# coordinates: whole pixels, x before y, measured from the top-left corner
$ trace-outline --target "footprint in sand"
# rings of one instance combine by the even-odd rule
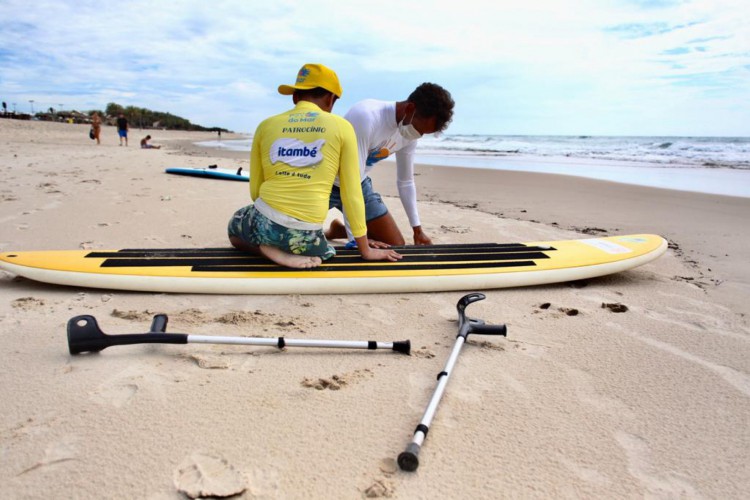
[[[205,369],[230,369],[231,364],[227,356],[215,355],[210,355],[198,353],[194,353],[192,354],[186,354],[182,357],[195,361],[200,368]]]
[[[650,459],[651,451],[646,440],[638,436],[618,430],[614,437],[626,454],[628,462],[628,470],[633,477],[638,480],[646,491],[643,496],[650,497],[679,498],[696,498],[700,496],[697,490],[683,478],[679,477],[670,472],[660,470],[652,464]]]
[[[527,388],[523,382],[512,376],[506,373],[500,373],[499,377],[505,384],[509,388],[518,394],[528,398],[531,397],[530,391]]]
[[[679,307],[667,307],[663,312],[651,309],[645,309],[641,312],[647,317],[659,322],[673,325],[691,332],[703,333],[709,331],[717,334],[735,338],[741,341],[746,340],[748,330],[742,331],[742,327],[736,329],[732,323],[733,315],[730,310],[712,305],[713,310],[706,308],[706,304],[689,304],[689,306]]]
[[[607,475],[587,464],[583,464],[561,454],[558,454],[558,460],[569,470],[584,482],[599,487],[609,487],[613,482],[607,477]]]
[[[47,194],[60,194],[62,193],[58,188],[57,190],[57,185],[54,183],[41,183],[36,186]]]
[[[513,341],[512,344],[514,351],[528,356],[534,358],[540,358],[546,355],[549,348],[546,346],[528,343]]]
[[[147,309],[148,310],[140,311],[131,310],[125,311],[117,309],[113,309],[110,314],[114,317],[131,321],[136,321],[145,323],[151,320],[156,313]]]
[[[451,226],[441,225],[440,228],[443,232],[447,232],[461,234],[465,234],[471,232],[471,229],[467,227],[459,226]]]
[[[93,393],[93,397],[109,404],[117,408],[121,408],[127,404],[136,394],[138,391],[138,387],[136,384],[126,383],[114,383],[104,383],[97,391]]]
[[[11,307],[27,311],[42,308],[45,304],[45,300],[33,297],[22,297],[15,300],[11,302]]]
[[[392,457],[387,457],[380,460],[379,464],[379,468],[384,474],[389,475],[395,474],[399,469],[396,459]]]
[[[394,486],[392,482],[386,479],[376,479],[371,485],[364,490],[364,496],[367,498],[377,498],[384,497],[388,498],[392,497],[395,491]]]
[[[641,335],[624,327],[618,323],[608,322],[605,326],[608,328],[615,329],[629,335],[638,340],[651,346],[695,364],[713,372],[740,391],[746,395],[750,396],[750,376],[743,371],[711,361],[675,345],[652,338],[647,335]]]
[[[550,310],[554,312],[554,317],[561,317],[561,313],[567,316],[576,316],[580,314],[579,310],[575,308],[563,307],[552,308],[552,303],[546,302],[538,305],[538,309],[533,312],[538,313],[542,310],[546,311],[550,311]]]
[[[596,388],[594,377],[582,370],[571,368],[565,370],[575,390],[576,398],[580,403],[587,406],[592,410],[616,419],[629,418],[636,418],[632,410],[623,402],[615,398],[606,395]]]
[[[44,457],[38,462],[22,471],[18,475],[25,474],[44,467],[76,459],[78,454],[78,438],[72,435],[67,435],[56,441],[50,443],[45,450]]]
[[[426,346],[422,346],[421,348],[412,350],[411,355],[417,358],[431,359],[435,357],[435,353]]]
[[[327,389],[336,391],[353,383],[358,381],[367,376],[372,376],[372,371],[368,369],[356,370],[351,373],[340,375],[333,375],[329,378],[317,378],[319,379],[305,377],[301,383],[302,386],[308,388],[313,388],[317,390],[323,390]]]
[[[245,473],[249,484],[248,491],[250,498],[278,498],[281,496],[280,491],[280,476],[277,470],[267,468],[256,468]]]
[[[186,457],[174,472],[173,478],[175,487],[190,498],[217,497],[223,498],[242,494],[247,488],[247,480],[242,473],[229,463],[226,459],[202,452],[193,452],[190,456]]]
[[[467,340],[465,344],[470,345],[480,348],[484,351],[490,350],[495,351],[506,351],[504,346],[487,341],[481,340]]]
[[[93,400],[119,408],[129,404],[137,396],[149,397],[164,400],[167,392],[164,387],[184,380],[183,376],[172,371],[164,373],[147,365],[139,363],[116,374],[99,385],[90,395]]]
[[[613,303],[607,303],[603,302],[600,306],[604,309],[607,309],[614,313],[623,313],[628,311],[630,309],[625,305],[619,302]]]

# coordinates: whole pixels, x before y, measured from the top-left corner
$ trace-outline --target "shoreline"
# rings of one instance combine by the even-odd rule
[[[730,165],[712,166],[687,163],[674,163],[604,159],[558,155],[500,154],[444,154],[439,151],[425,150],[416,152],[414,163],[447,168],[470,168],[488,170],[512,171],[555,174],[641,186],[709,194],[750,198],[750,169]],[[242,154],[249,157],[249,151],[244,151],[217,147],[210,144],[222,144],[218,141],[203,141],[199,144],[189,145],[186,149],[204,149],[221,151],[220,155],[227,153],[226,157],[241,158]]]
[[[717,195],[750,198],[750,170],[738,168],[724,167],[715,168],[700,166],[605,160],[556,156],[511,156],[488,159],[480,157],[418,155],[422,164],[436,166],[459,168],[471,168],[562,175],[639,186]]]
[[[0,272],[0,347],[3,351],[0,424],[0,496],[13,498],[139,498],[178,500],[201,485],[208,494],[235,494],[239,498],[482,498],[493,492],[509,497],[641,498],[645,497],[744,498],[750,486],[744,463],[750,463],[750,292],[750,246],[746,230],[750,200],[639,187],[551,174],[417,166],[421,222],[435,243],[528,242],[647,232],[663,234],[672,244],[663,256],[639,268],[582,282],[483,291],[487,298],[470,306],[469,316],[508,327],[508,337],[473,337],[465,344],[421,452],[418,473],[401,472],[395,459],[412,437],[456,340],[458,292],[338,295],[199,295],[128,292],[47,285]],[[149,130],[160,150],[138,149],[139,131],[131,131],[130,147],[118,147],[115,129],[104,127],[101,147],[91,143],[86,126],[0,121],[0,250],[227,247],[227,220],[250,199],[246,183],[165,174],[168,167],[248,166],[249,155],[228,156],[190,146],[208,134]],[[155,314],[169,315],[168,331],[199,335],[370,341],[411,340],[412,356],[385,351],[158,344],[111,347],[97,354],[71,356],[66,345],[66,322],[81,314],[93,315],[107,334],[146,332]],[[385,162],[373,170],[373,181],[403,232],[409,224],[396,195],[395,165]]]

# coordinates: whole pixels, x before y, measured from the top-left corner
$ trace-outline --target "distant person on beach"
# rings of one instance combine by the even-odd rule
[[[118,134],[120,141],[120,146],[124,145],[123,144],[123,140],[124,138],[125,145],[128,146],[128,136],[129,124],[123,113],[120,113],[117,119],[117,128]]]
[[[150,139],[151,141],[151,137],[152,136],[148,135],[140,140],[140,147],[143,149],[159,149],[162,147],[149,144]]]
[[[351,124],[339,116],[331,114],[335,102],[343,94],[336,72],[321,64],[305,64],[298,72],[295,85],[279,85],[278,93],[292,96],[295,107],[265,120],[257,127],[253,139],[250,163],[250,194],[254,204],[239,209],[230,220],[228,227],[229,240],[236,248],[260,254],[282,266],[297,268],[311,268],[334,256],[336,252],[326,239],[323,231],[332,185],[338,175],[342,198],[360,254],[366,260],[399,260],[402,256],[383,245],[372,249],[367,239],[364,206],[357,163],[357,140]]]
[[[97,144],[100,144],[100,138],[101,128],[102,122],[100,116],[95,112],[92,116],[92,131]]]
[[[397,185],[400,198],[413,230],[413,242],[417,245],[430,245],[433,241],[423,232],[417,208],[417,197],[414,176],[414,154],[418,139],[424,135],[443,131],[452,119],[454,103],[450,93],[439,85],[432,83],[423,83],[414,90],[406,100],[397,102],[368,99],[354,104],[345,117],[355,129],[359,151],[358,163],[366,210],[367,232],[371,242],[376,241],[392,245],[405,245],[405,240],[393,217],[389,212],[379,193],[374,191],[369,173],[376,163],[396,153]],[[351,242],[348,213],[342,205],[338,185],[334,185],[330,200],[330,207],[342,210],[345,216],[345,221],[334,220],[325,234],[328,239],[348,238]]]

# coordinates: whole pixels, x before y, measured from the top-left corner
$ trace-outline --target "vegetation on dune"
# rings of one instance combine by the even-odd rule
[[[35,119],[45,121],[55,121],[73,123],[91,123],[91,118],[94,113],[98,113],[104,124],[115,125],[118,117],[122,114],[127,118],[130,126],[134,128],[172,130],[226,132],[231,132],[227,129],[219,127],[205,127],[191,123],[188,119],[165,112],[151,110],[134,106],[125,106],[115,103],[109,103],[104,110],[91,110],[82,112],[74,110],[66,111],[51,108],[43,112],[38,112],[33,115],[20,113],[2,113],[0,117],[30,120]]]

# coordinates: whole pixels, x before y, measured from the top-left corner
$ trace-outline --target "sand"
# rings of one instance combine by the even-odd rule
[[[747,229],[750,200],[616,184],[565,176],[419,166],[418,184],[423,225],[436,243],[549,240],[634,233],[658,233],[669,239],[671,249],[658,260],[632,271],[579,283],[484,292],[488,299],[471,305],[469,315],[508,326],[508,339],[473,336],[463,349],[423,448],[417,473],[400,472],[394,460],[410,440],[455,341],[458,292],[395,295],[279,296],[176,295],[68,288],[36,283],[0,271],[0,337],[3,409],[0,413],[0,498],[125,498],[174,499],[207,495],[247,498],[544,498],[557,497],[744,498],[750,487],[750,254]],[[191,142],[215,139],[214,134],[149,130],[160,150],[141,150],[136,146],[146,131],[132,130],[130,147],[118,147],[115,129],[104,126],[100,147],[88,139],[86,126],[0,120],[0,250],[226,246],[226,222],[235,209],[249,202],[246,184],[167,175],[165,167],[248,166],[247,154],[195,148]],[[169,314],[168,331],[202,335],[256,336],[345,340],[412,340],[411,357],[390,352],[268,348],[194,344],[118,346],[93,355],[70,356],[64,331],[71,316],[93,314],[107,334],[145,332],[155,313]],[[408,223],[395,193],[395,167],[386,163],[374,170],[374,181],[403,229]]]

